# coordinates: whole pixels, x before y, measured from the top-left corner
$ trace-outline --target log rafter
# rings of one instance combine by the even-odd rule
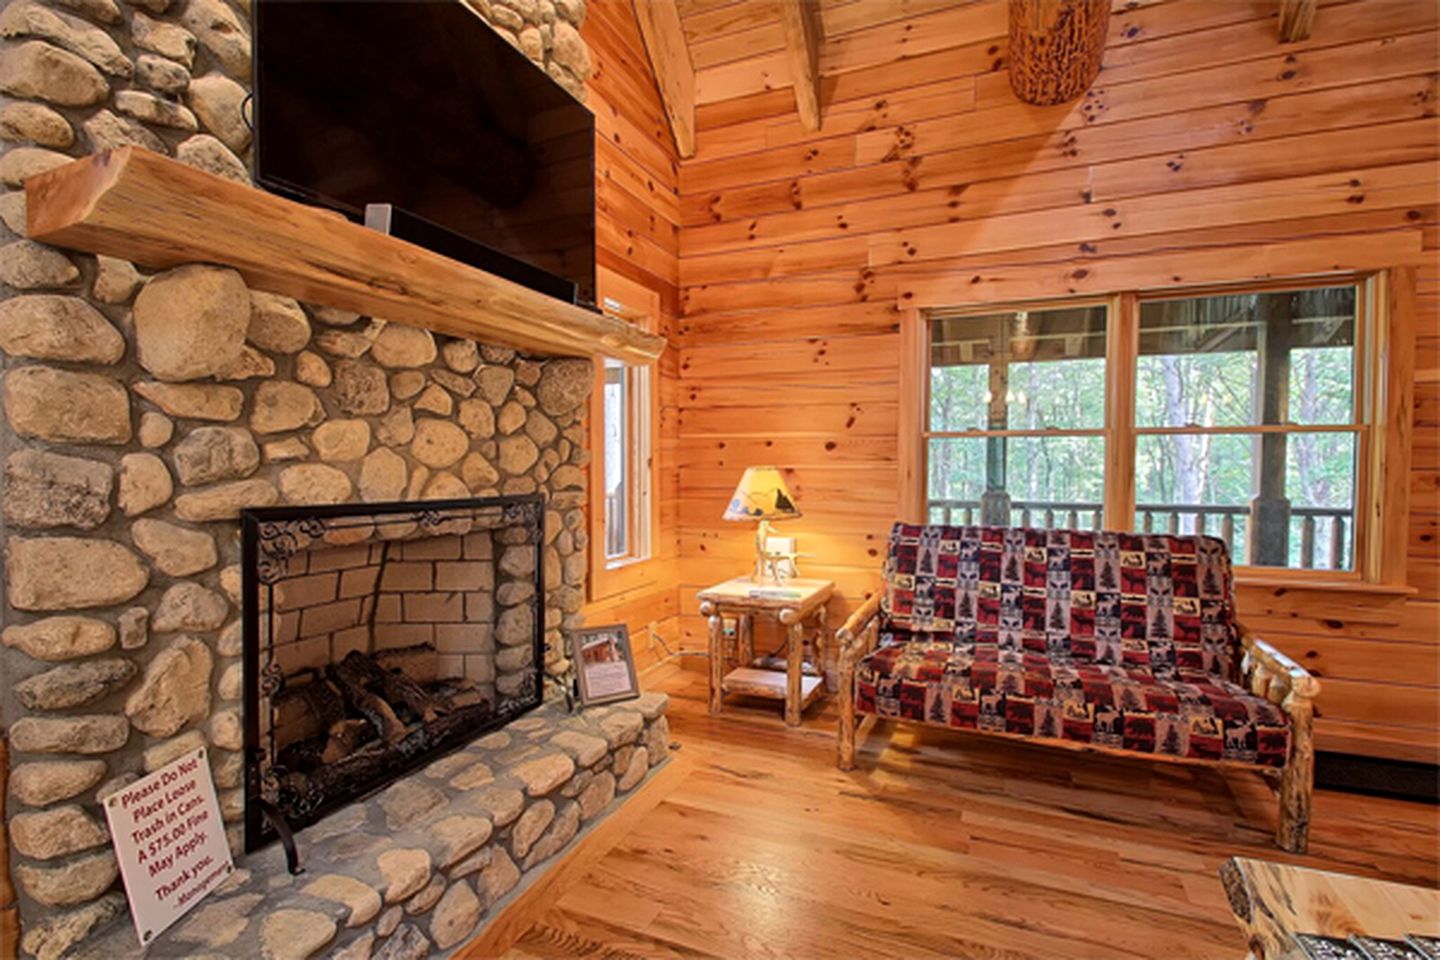
[[[1292,43],[1308,39],[1312,33],[1317,7],[1317,0],[1280,0],[1278,15],[1279,38],[1281,43]]]
[[[696,80],[695,71],[676,3],[671,0],[632,0],[637,21],[679,156],[686,159],[695,155],[695,124]]]
[[[802,126],[809,131],[819,131],[821,124],[819,58],[823,29],[815,0],[779,0],[780,17],[785,37],[787,58],[790,64],[797,108]]]

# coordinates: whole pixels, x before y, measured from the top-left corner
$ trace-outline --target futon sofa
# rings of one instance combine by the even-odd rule
[[[1312,712],[1320,683],[1293,661],[1236,623],[1231,562],[1224,542],[1214,537],[896,523],[890,534],[881,590],[855,611],[838,633],[840,690],[839,767],[854,769],[856,724],[867,715],[1061,746],[1176,762],[1246,767],[1279,777],[1280,813],[1275,842],[1290,852],[1305,852],[1313,781]]]

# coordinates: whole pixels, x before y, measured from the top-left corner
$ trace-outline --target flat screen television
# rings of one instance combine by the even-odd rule
[[[594,306],[595,249],[594,118],[589,110],[458,0],[263,0],[255,5],[254,123],[256,180],[268,190],[332,208],[363,222],[367,205],[389,205],[414,229],[397,235],[472,263],[487,264],[457,253],[443,235],[415,217],[522,262],[518,274],[537,269],[561,280],[560,289],[574,291],[577,302]]]

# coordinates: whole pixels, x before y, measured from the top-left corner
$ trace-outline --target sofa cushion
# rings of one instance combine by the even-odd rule
[[[885,562],[882,613],[891,628],[1105,664],[1147,669],[1164,678],[1181,671],[1202,671],[1235,680],[1240,658],[1234,612],[1232,568],[1224,542],[1212,537],[990,527],[920,526],[900,523],[892,528]]]
[[[1034,651],[1006,649],[992,643],[913,640],[881,646],[859,662],[856,675],[856,710],[884,717],[1043,739],[1067,740],[1143,753],[1206,759],[1226,759],[1279,767],[1288,758],[1290,734],[1287,717],[1274,704],[1206,671],[1176,670],[1173,677],[1161,678],[1144,667],[1092,663]]]

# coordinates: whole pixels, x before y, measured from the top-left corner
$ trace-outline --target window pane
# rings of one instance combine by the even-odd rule
[[[931,391],[929,421],[931,431],[960,431],[990,429],[1092,429],[1104,426],[1106,308],[1097,306],[1004,312],[972,316],[938,317],[931,320]]]
[[[604,404],[604,467],[606,554],[608,558],[625,556],[629,549],[628,523],[627,512],[629,504],[627,454],[630,446],[629,429],[629,412],[630,400],[625,365],[608,359],[605,363]]]
[[[935,438],[930,441],[928,486],[929,516],[935,522],[1094,528],[1102,524],[1104,441],[1101,437],[1046,437]]]
[[[1343,570],[1354,570],[1353,536],[1357,489],[1358,454],[1356,435],[1348,432],[1296,434],[1288,436],[1287,453],[1286,491],[1291,503],[1289,550],[1286,565],[1292,567]]]
[[[1267,566],[1348,570],[1354,567],[1353,543],[1356,478],[1356,438],[1352,432],[1335,433],[1212,435],[1197,434],[1143,435],[1138,438],[1136,455],[1137,485],[1136,528],[1142,530],[1207,533],[1226,540],[1237,563]]]
[[[988,368],[982,363],[931,367],[930,396],[930,413],[931,429],[947,431],[985,430],[988,383]]]
[[[979,503],[985,488],[987,440],[983,438],[935,438],[929,442],[927,494],[930,518],[934,523],[979,523]]]
[[[1136,452],[1136,529],[1156,532],[1207,533],[1225,538],[1235,559],[1243,563],[1254,480],[1255,442],[1254,435],[1174,435],[1138,437]]]
[[[1145,301],[1141,304],[1139,358],[1137,373],[1137,425],[1141,427],[1240,426],[1263,424],[1341,424],[1353,422],[1357,289],[1353,286]]]

